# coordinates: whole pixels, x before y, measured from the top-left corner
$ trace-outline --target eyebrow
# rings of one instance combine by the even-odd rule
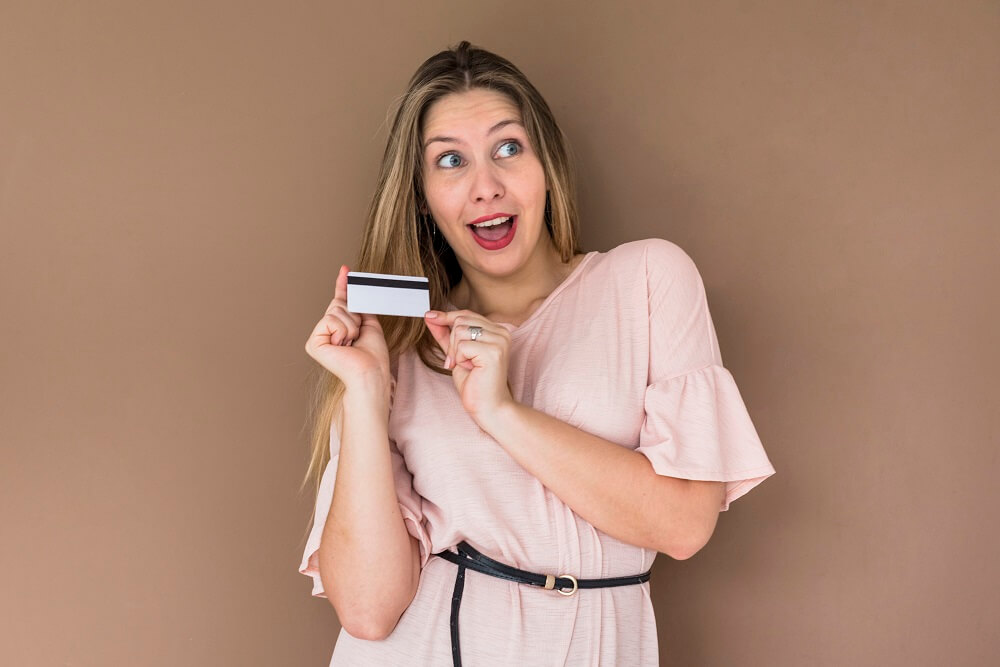
[[[513,119],[507,119],[499,122],[490,128],[486,134],[489,135],[509,125],[514,124],[524,126],[520,121]],[[462,143],[460,140],[453,137],[441,136],[436,136],[428,139],[424,144],[424,151],[432,142],[458,143]]]

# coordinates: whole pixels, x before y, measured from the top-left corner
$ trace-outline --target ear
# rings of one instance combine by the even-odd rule
[[[426,199],[422,192],[420,188],[417,188],[415,195],[415,199],[417,211],[420,215],[429,215],[429,210]]]

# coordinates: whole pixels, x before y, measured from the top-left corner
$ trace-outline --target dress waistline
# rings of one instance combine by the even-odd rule
[[[461,667],[461,658],[459,640],[459,612],[464,589],[465,570],[468,569],[502,579],[555,591],[563,596],[572,596],[580,589],[602,588],[641,584],[650,580],[651,569],[637,575],[595,579],[578,579],[570,574],[550,575],[538,574],[505,565],[482,554],[463,540],[457,546],[457,552],[443,551],[436,555],[457,565],[458,569],[452,598],[450,623],[453,663],[455,667]]]

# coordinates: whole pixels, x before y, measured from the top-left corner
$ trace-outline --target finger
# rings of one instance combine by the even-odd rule
[[[364,326],[376,328],[380,332],[382,332],[382,328],[381,323],[376,314],[364,313],[362,314],[357,314],[361,326]]]
[[[469,337],[469,326],[478,326],[485,331],[491,323],[480,316],[470,313],[470,311],[454,311],[457,312],[463,312],[466,314],[457,315],[452,318],[451,329],[449,339],[449,350],[453,353],[455,345],[458,341]]]
[[[443,353],[448,354],[450,347],[450,326],[444,322],[442,311],[428,311],[425,315],[424,321],[435,340],[441,349]]]
[[[441,349],[446,355],[444,368],[451,368],[455,365],[453,361],[453,354],[454,346],[457,341],[455,334],[455,326],[460,323],[464,324],[468,323],[463,331],[467,332],[467,326],[481,326],[484,330],[489,329],[504,337],[506,331],[481,315],[469,310],[441,311],[432,310],[425,313],[425,323]]]
[[[470,369],[476,367],[480,368],[498,361],[498,351],[496,347],[479,341],[462,340],[455,346],[454,359],[454,365],[460,365]],[[471,367],[467,365],[471,363]]]
[[[347,344],[351,339],[348,335],[349,328],[346,322],[342,319],[333,314],[327,314],[323,319],[321,325],[326,327],[327,335],[329,338],[329,344],[338,346]]]
[[[452,329],[450,339],[450,352],[453,359],[456,344],[464,340],[473,340],[472,329],[476,327],[480,330],[474,339],[477,341],[499,346],[505,349],[509,346],[510,334],[506,329],[488,320],[480,320],[474,321],[468,317],[459,317]]]
[[[328,313],[337,318],[346,326],[346,338],[351,339],[356,339],[360,334],[361,318],[358,314],[349,313],[341,304],[335,304]]]
[[[480,314],[470,310],[456,310],[452,311],[427,311],[436,314],[434,321],[439,324],[445,324],[449,326],[453,326],[456,320],[461,317],[470,318],[477,320],[481,320],[485,322],[489,322],[489,320]]]
[[[338,274],[336,282],[335,293],[334,300],[339,300],[346,304],[347,296],[347,274],[349,270],[346,265],[342,265]]]
[[[384,338],[384,332],[380,321],[375,314],[364,313],[366,314],[360,314],[361,323],[360,325],[359,336],[363,335],[367,332],[374,333],[378,336]]]
[[[348,318],[355,322],[356,325],[361,326],[361,313],[354,313],[347,310],[345,301],[335,298],[330,304],[327,309],[326,313],[336,314],[343,318]]]
[[[469,325],[460,325],[456,324],[451,330],[449,338],[449,348],[446,360],[446,368],[460,366],[468,370],[472,370],[475,366],[469,359],[457,360],[457,354],[458,344],[463,339],[459,337],[459,333],[464,326],[466,331]]]
[[[459,342],[458,333],[462,328],[462,325],[456,324],[452,326],[449,337],[448,358],[455,364],[457,342]],[[465,337],[468,338],[468,334],[466,333]],[[467,330],[467,325],[465,325]]]
[[[468,322],[464,320],[460,320],[460,322],[455,324],[452,328],[451,333],[451,341],[456,342],[462,340],[472,340],[472,329],[477,326],[481,331],[476,337],[477,341],[486,339],[490,342],[496,343],[500,341],[508,339],[508,332],[503,328],[487,322]]]
[[[311,332],[306,344],[306,351],[312,354],[313,351],[329,345],[340,345],[343,339],[343,333],[346,329],[338,319],[331,315],[324,315]]]

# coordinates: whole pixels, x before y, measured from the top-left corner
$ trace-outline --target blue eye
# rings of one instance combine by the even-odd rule
[[[440,157],[436,165],[448,169],[461,166],[461,157],[454,153],[448,153]]]
[[[519,143],[515,141],[508,141],[501,145],[498,151],[501,155],[501,157],[509,157],[517,154],[520,152],[521,148]],[[504,149],[508,147],[512,147],[514,150],[513,154],[509,152],[504,155]]]

